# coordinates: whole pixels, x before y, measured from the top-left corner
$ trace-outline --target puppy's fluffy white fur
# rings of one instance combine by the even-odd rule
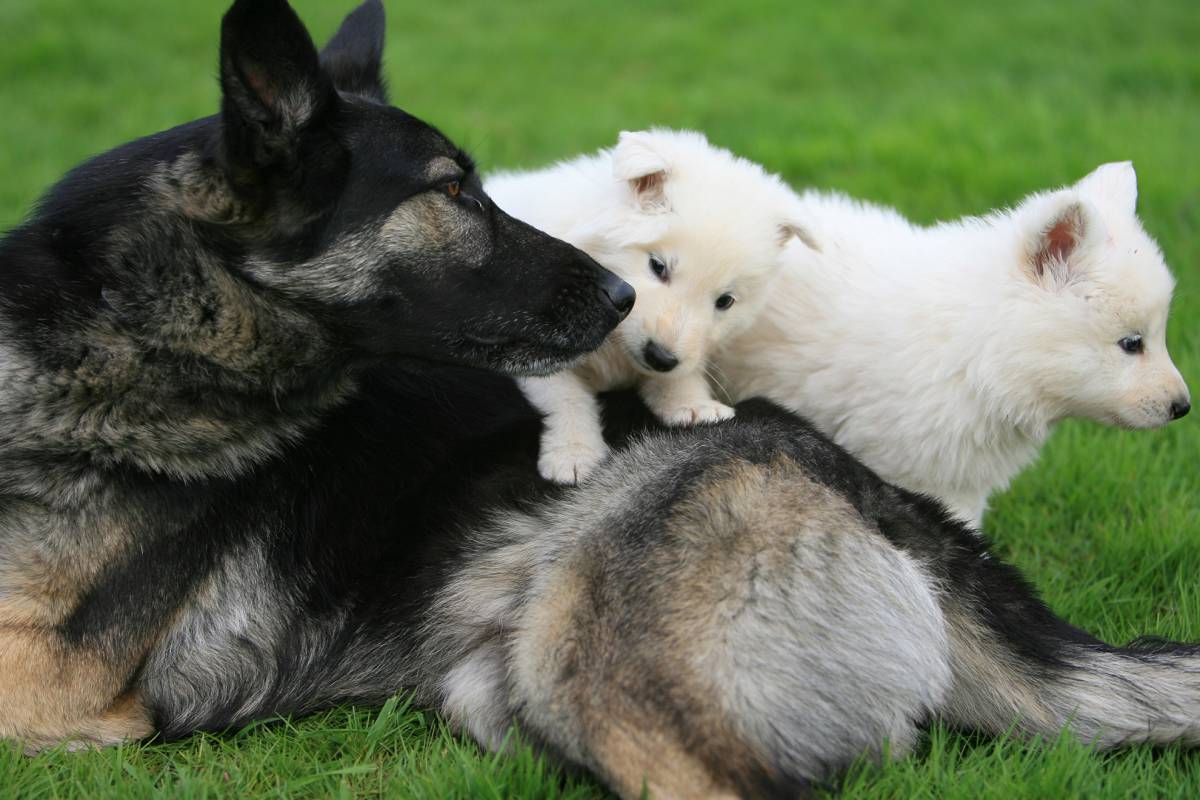
[[[750,324],[763,305],[786,244],[795,237],[810,240],[793,211],[795,196],[781,181],[758,166],[710,144],[700,133],[657,130],[622,134],[616,147],[533,172],[498,174],[485,181],[488,194],[507,212],[584,250],[636,288],[635,307],[602,348],[572,370],[547,377],[524,379],[521,387],[546,418],[538,466],[543,476],[559,483],[578,482],[607,455],[594,393],[635,383],[652,411],[668,424],[689,424],[730,418],[734,410],[712,397],[706,377],[710,355],[720,344]]]
[[[1173,281],[1157,245],[1145,232],[1135,213],[1137,184],[1131,163],[1104,164],[1072,187],[1031,195],[1016,208],[926,228],[911,224],[894,211],[833,194],[807,192],[800,197],[800,211],[822,244],[821,251],[789,246],[786,264],[757,323],[724,351],[718,361],[734,399],[763,394],[801,413],[889,481],[940,498],[959,516],[978,525],[989,497],[1033,459],[1058,420],[1077,416],[1130,428],[1154,427],[1187,412],[1189,391],[1167,352],[1165,334]]]

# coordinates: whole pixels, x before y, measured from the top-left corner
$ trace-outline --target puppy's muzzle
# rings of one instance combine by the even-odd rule
[[[642,356],[645,362],[650,368],[659,372],[668,372],[675,368],[679,363],[678,357],[654,341],[650,341],[645,345]]]

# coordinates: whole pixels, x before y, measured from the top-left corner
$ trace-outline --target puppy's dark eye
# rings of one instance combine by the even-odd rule
[[[461,189],[461,184],[457,181],[451,181],[444,186],[445,190],[450,197],[456,198],[460,195]]]
[[[649,266],[654,275],[664,282],[668,281],[669,275],[669,269],[667,265],[662,259],[657,256],[652,254],[649,258]]]
[[[1118,343],[1119,347],[1127,353],[1132,354],[1138,354],[1144,351],[1144,346],[1142,336],[1134,334],[1121,339]]]
[[[726,310],[732,306],[736,301],[736,297],[730,293],[724,293],[717,298],[715,305],[718,310]]]

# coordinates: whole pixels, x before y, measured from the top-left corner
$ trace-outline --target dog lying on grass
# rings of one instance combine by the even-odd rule
[[[0,241],[0,733],[28,746],[108,744],[160,732],[169,736],[364,694],[382,699],[399,687],[407,635],[353,633],[421,550],[408,536],[425,528],[391,505],[398,501],[419,515],[410,490],[435,495],[429,473],[455,450],[455,438],[503,420],[418,419],[441,388],[425,375],[436,362],[528,375],[560,369],[599,346],[634,302],[633,290],[581,252],[506,215],[488,200],[468,156],[433,127],[387,104],[380,74],[383,8],[371,1],[353,13],[320,55],[285,0],[238,0],[223,19],[221,47],[222,113],[124,145],[75,169],[48,193],[35,214]],[[450,378],[460,396],[502,394],[493,383]],[[412,449],[400,465],[381,470],[380,447],[390,461]]]
[[[469,158],[435,129],[387,104],[380,75],[383,11],[373,0],[351,15],[321,54],[284,0],[237,0],[222,22],[222,113],[102,154],[68,175],[0,246],[0,735],[30,747],[107,745],[157,734],[166,739],[341,703],[376,704],[406,688],[486,746],[499,748],[513,725],[550,755],[590,771],[623,797],[790,797],[868,754],[905,755],[929,718],[984,732],[1053,736],[1064,728],[1103,748],[1137,742],[1200,744],[1200,655],[1194,646],[1158,641],[1110,647],[1054,616],[1017,572],[936,502],[890,485],[799,418],[760,399],[739,404],[735,421],[664,431],[625,394],[606,419],[635,435],[578,488],[549,487],[536,473],[540,419],[508,376],[553,373],[600,346],[633,302],[633,290],[582,253],[503,214],[482,190]]]
[[[915,226],[893,210],[813,190],[800,195],[801,213],[823,244],[822,250],[793,246],[758,322],[721,352],[718,362],[726,390],[736,399],[764,395],[800,413],[890,482],[940,499],[963,520],[979,526],[989,495],[1006,487],[1016,473],[1033,460],[1057,422],[1072,416],[1129,428],[1151,428],[1181,417],[1191,408],[1188,389],[1168,354],[1165,335],[1173,281],[1157,245],[1145,232],[1136,215],[1137,179],[1130,163],[1105,164],[1071,187],[1031,195],[1013,209],[930,227]]]

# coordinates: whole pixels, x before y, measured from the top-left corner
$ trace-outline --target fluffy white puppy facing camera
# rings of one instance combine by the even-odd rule
[[[794,238],[815,249],[816,245],[796,211],[796,199],[779,178],[709,142],[700,133],[657,130],[621,134],[616,147],[536,171],[495,175],[486,181],[486,190],[503,210],[578,247],[633,286],[638,295],[633,309],[602,347],[574,368],[551,376],[522,379],[522,389],[545,418],[539,461],[541,476],[558,483],[578,483],[607,456],[596,393],[635,385],[650,409],[668,426],[710,423],[732,418],[734,409],[711,396],[710,380],[719,385],[722,377],[713,371],[711,357],[726,341],[749,326],[762,308],[786,247]]]

